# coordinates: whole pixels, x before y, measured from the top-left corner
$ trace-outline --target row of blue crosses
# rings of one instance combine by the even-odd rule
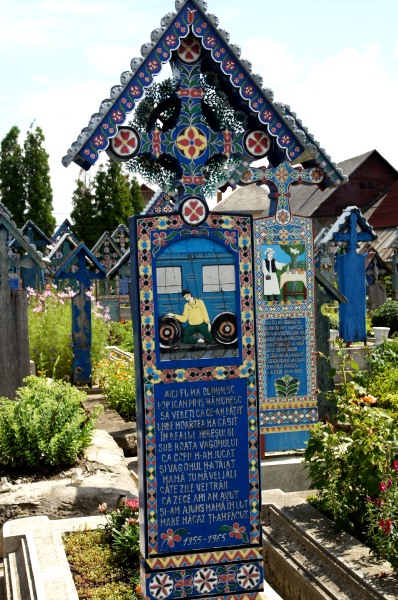
[[[294,168],[287,162],[283,162],[274,168],[251,168],[250,164],[255,160],[265,157],[270,149],[271,140],[263,130],[250,130],[236,134],[226,129],[216,132],[207,123],[203,115],[201,102],[203,95],[201,84],[201,56],[202,50],[200,42],[192,37],[181,40],[177,58],[172,63],[174,79],[178,84],[177,96],[182,103],[176,125],[165,132],[155,126],[144,134],[130,128],[121,127],[117,135],[111,142],[112,151],[118,158],[128,158],[139,154],[149,156],[155,160],[166,156],[171,157],[172,164],[179,166],[178,185],[180,192],[175,208],[184,200],[191,197],[200,197],[204,202],[203,187],[207,184],[203,170],[208,160],[219,154],[234,159],[231,170],[226,176],[226,181],[234,188],[238,183],[266,183],[270,188],[271,209],[269,214],[274,214],[278,223],[285,224],[290,221],[289,191],[290,185],[299,183],[318,184],[322,181],[323,175],[322,171],[315,167],[310,169]]]

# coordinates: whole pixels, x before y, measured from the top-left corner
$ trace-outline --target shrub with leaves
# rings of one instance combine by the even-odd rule
[[[384,341],[383,343],[370,349],[368,359],[370,370],[358,373],[355,377],[355,380],[366,388],[370,394],[377,396],[378,400],[377,407],[384,408],[390,410],[395,413],[398,413],[398,338],[395,337]]]
[[[384,479],[379,484],[379,489],[376,495],[367,497],[366,511],[367,519],[366,536],[371,541],[373,550],[377,557],[382,558],[386,557],[396,569],[398,566],[398,461],[394,460],[390,464],[384,475]]]
[[[133,334],[132,325],[131,321],[123,321],[115,322],[109,321],[109,332],[108,343],[112,346],[116,346],[122,350],[128,352],[134,352],[133,343]]]
[[[30,375],[24,381],[26,385],[18,389],[16,401],[0,397],[0,463],[14,467],[37,467],[45,469],[49,467],[73,465],[91,443],[97,413],[91,416],[87,414],[82,406],[85,394],[65,382],[48,380]]]
[[[387,498],[397,498],[398,490],[398,477],[393,476],[392,469],[398,459],[398,419],[393,413],[378,407],[378,400],[355,381],[349,380],[349,375],[355,373],[359,366],[344,353],[344,340],[337,340],[337,355],[340,360],[343,377],[342,389],[331,392],[337,406],[337,411],[332,420],[325,423],[317,423],[311,430],[311,436],[305,451],[305,461],[313,487],[319,490],[313,504],[333,520],[338,528],[343,528],[369,544],[370,548],[379,556],[394,564],[398,564],[398,538],[390,534],[398,527],[397,510],[393,508],[393,501],[387,502]]]
[[[59,291],[55,285],[41,293],[28,287],[28,316],[30,355],[40,373],[49,377],[65,378],[69,380],[71,376],[73,354],[72,345],[72,324],[71,299],[75,292],[69,288]],[[88,294],[92,301],[92,340],[91,355],[92,363],[98,362],[104,354],[108,339],[108,326],[109,316],[108,311],[96,303],[90,292]]]
[[[113,358],[105,358],[96,365],[95,372],[95,376],[103,392],[104,398],[108,405],[113,408],[124,418],[128,420],[135,419],[136,407],[135,373],[134,362],[129,360]]]
[[[390,329],[389,335],[391,335],[398,332],[398,301],[391,300],[374,310],[371,316],[371,322],[373,326],[389,327]]]

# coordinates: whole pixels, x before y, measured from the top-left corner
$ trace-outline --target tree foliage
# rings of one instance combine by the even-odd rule
[[[53,205],[53,195],[50,178],[49,157],[44,147],[45,137],[40,127],[31,127],[27,134],[22,148],[18,140],[20,133],[19,127],[13,126],[1,142],[0,163],[0,198],[2,202],[10,211],[17,226],[22,227],[27,220],[31,219],[46,235],[51,236],[55,226],[55,219],[52,215]]]
[[[36,127],[36,129],[28,131],[24,146],[24,170],[27,211],[26,218],[32,220],[46,235],[51,236],[54,230],[56,221],[52,214],[53,204],[52,206],[53,196],[51,185],[49,165],[48,160],[49,156],[43,146],[45,140],[44,135],[40,127]]]
[[[73,229],[79,239],[85,243],[91,249],[105,231],[112,233],[118,225],[123,224],[127,225],[129,217],[142,211],[144,204],[138,181],[133,176],[132,180],[123,170],[123,163],[108,161],[106,165],[100,166],[92,182],[80,179],[76,183],[72,199],[73,208],[71,215],[74,224]]]
[[[13,126],[1,142],[0,161],[0,194],[2,203],[9,209],[17,226],[22,227],[25,221],[25,211],[26,207],[24,183],[23,164],[23,152],[18,140],[20,133],[19,127]]]
[[[82,173],[81,176],[76,182],[76,187],[72,196],[72,202],[73,208],[70,215],[73,222],[73,231],[80,241],[84,241],[87,247],[90,248],[93,246],[97,239],[95,232],[95,227],[90,227],[94,223],[95,211],[94,203],[95,197],[92,191],[90,183],[86,181],[86,176],[83,180]]]

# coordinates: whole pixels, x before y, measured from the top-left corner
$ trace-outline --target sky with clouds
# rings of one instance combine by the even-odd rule
[[[288,104],[335,163],[375,148],[398,170],[398,117],[398,2],[394,0],[255,0],[208,0],[208,12],[218,15],[221,28],[230,32],[230,42],[242,46],[242,57],[252,62],[254,72],[263,76],[264,87],[273,89],[276,101]],[[70,214],[71,198],[80,169],[73,162],[67,169],[60,164],[62,157],[97,110],[102,100],[109,97],[110,88],[119,83],[120,74],[130,69],[130,59],[140,55],[140,45],[149,41],[151,31],[156,28],[165,14],[174,10],[174,0],[0,0],[0,68],[2,75],[0,90],[0,140],[15,124],[21,131],[21,143],[33,121],[43,129],[46,149],[50,157],[51,180],[54,194],[54,214],[59,225]]]

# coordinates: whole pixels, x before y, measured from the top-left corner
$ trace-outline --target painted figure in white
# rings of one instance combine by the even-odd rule
[[[264,294],[267,299],[271,301],[279,299],[280,289],[277,275],[277,271],[283,268],[287,263],[282,263],[274,259],[275,253],[272,248],[268,248],[265,253],[265,257],[262,262],[263,264],[264,290]]]

